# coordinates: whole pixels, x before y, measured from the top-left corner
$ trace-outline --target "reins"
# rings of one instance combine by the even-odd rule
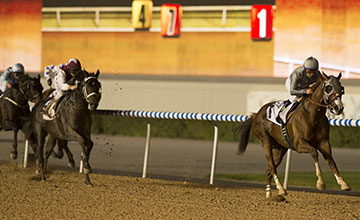
[[[309,98],[310,102],[316,105],[324,108],[328,108],[329,106],[330,105],[325,105],[317,102],[313,100],[312,101],[312,97],[313,91],[309,96]],[[321,83],[317,83],[314,87],[315,88],[319,86],[320,84]]]
[[[3,98],[16,106],[20,108],[26,108],[30,105],[26,104],[28,105],[20,105],[15,101],[12,99],[8,97],[5,97]],[[19,83],[19,89],[22,94],[25,98],[27,100],[24,92],[21,87],[21,80]]]
[[[4,97],[4,99],[8,101],[18,107],[22,108],[26,108],[30,105],[23,105],[25,106],[20,105],[16,102],[8,97]]]

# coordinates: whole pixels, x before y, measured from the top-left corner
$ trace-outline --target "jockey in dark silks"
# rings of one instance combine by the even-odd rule
[[[49,96],[49,101],[45,104],[43,114],[50,120],[54,118],[55,112],[54,108],[56,103],[59,98],[63,96],[65,91],[71,90],[75,90],[77,88],[77,84],[73,85],[73,80],[77,74],[79,74],[82,70],[80,61],[76,58],[72,58],[65,64],[60,64],[57,66],[50,65],[45,68],[44,75],[47,80],[48,85],[51,86],[52,82],[51,78],[51,74],[54,74],[54,79],[55,89]]]
[[[24,67],[21,63],[17,63],[12,66],[13,67],[8,67],[5,72],[1,75],[0,80],[1,84],[0,85],[0,95],[1,95],[9,88],[16,83],[20,76],[24,74]]]
[[[289,92],[291,96],[288,100],[285,101],[283,106],[280,110],[277,119],[278,123],[283,123],[282,119],[286,119],[286,115],[289,110],[293,109],[293,106],[300,102],[304,96],[310,95],[312,91],[310,87],[314,84],[321,75],[320,71],[318,70],[319,66],[317,59],[313,57],[308,57],[304,62],[302,66],[296,68],[290,75],[287,79],[285,85],[286,88]],[[284,110],[289,107],[287,111]],[[290,107],[291,104],[295,104]]]
[[[296,68],[291,74],[286,81],[285,85],[291,96],[289,100],[287,103],[288,105],[292,103],[300,101],[303,96],[305,95],[309,95],[311,92],[310,84],[311,85],[317,81],[317,80],[321,75],[320,71],[318,70],[319,66],[317,59],[312,57],[308,57],[304,62],[302,66]]]

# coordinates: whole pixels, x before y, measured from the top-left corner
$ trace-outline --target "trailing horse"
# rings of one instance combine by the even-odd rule
[[[10,88],[5,91],[3,95],[0,99],[0,127],[6,131],[12,130],[14,132],[13,141],[13,148],[10,153],[10,158],[14,160],[17,158],[17,136],[18,130],[22,130],[25,134],[25,123],[29,120],[30,110],[29,106],[28,101],[36,102],[40,101],[43,88],[40,82],[40,76],[33,78],[27,75],[21,75],[17,83]],[[36,151],[32,143],[32,145],[34,152]]]
[[[48,159],[57,139],[63,143],[66,141],[78,141],[82,148],[82,159],[84,164],[85,184],[91,184],[88,174],[92,171],[88,160],[93,146],[90,136],[91,124],[92,124],[91,115],[91,111],[95,111],[101,98],[101,83],[98,81],[99,71],[95,74],[90,74],[84,71],[84,74],[77,89],[66,93],[58,105],[55,117],[53,120],[44,120],[41,111],[47,100],[40,101],[34,108],[31,121],[34,129],[33,131],[36,138],[36,142],[38,149],[37,154],[38,164],[40,171],[40,176],[42,180],[45,180],[45,173]],[[45,139],[48,134],[48,140],[45,149],[45,159],[43,155]]]
[[[316,186],[319,190],[325,190],[325,185],[318,159],[318,151],[322,154],[334,174],[336,179],[342,190],[350,190],[350,188],[343,179],[338,170],[332,155],[331,147],[329,141],[329,124],[326,115],[326,109],[328,109],[334,114],[338,115],[342,113],[344,107],[341,100],[344,90],[340,82],[341,72],[337,77],[333,76],[328,76],[323,72],[315,84],[311,87],[313,92],[300,103],[295,112],[291,112],[286,123],[286,128],[289,140],[295,148],[294,150],[299,153],[310,153],[315,162],[316,174],[318,178]],[[282,137],[281,127],[271,122],[266,118],[267,110],[274,102],[264,104],[258,112],[253,114],[248,120],[240,124],[237,130],[240,134],[239,150],[239,154],[243,154],[247,147],[250,130],[252,128],[261,145],[264,149],[264,153],[268,163],[266,174],[267,179],[266,184],[266,197],[269,198],[271,194],[271,179],[273,177],[280,195],[287,195],[286,191],[281,184],[278,178],[276,169],[281,162],[285,153],[291,146]]]

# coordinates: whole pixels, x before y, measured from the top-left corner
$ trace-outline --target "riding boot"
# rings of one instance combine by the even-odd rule
[[[48,100],[45,104],[41,111],[41,112],[44,116],[45,119],[50,120],[54,118],[55,114],[54,105],[55,107],[56,101],[53,97],[52,99]]]

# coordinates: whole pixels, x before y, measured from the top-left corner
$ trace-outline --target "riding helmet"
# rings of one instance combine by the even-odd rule
[[[24,73],[24,67],[21,63],[17,63],[12,66],[12,71],[15,73]]]
[[[66,65],[68,70],[71,71],[81,70],[81,65],[80,61],[76,58],[73,58],[69,59],[69,60]]]
[[[318,69],[319,65],[317,59],[311,56],[312,57],[309,57],[305,60],[303,66],[305,67],[303,68],[309,69],[313,69],[311,70]]]

